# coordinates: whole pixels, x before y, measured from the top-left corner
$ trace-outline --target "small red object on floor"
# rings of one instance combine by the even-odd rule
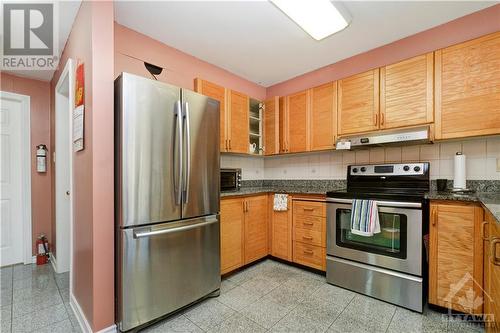
[[[47,263],[49,258],[49,244],[45,236],[46,235],[41,234],[38,238],[36,242],[37,255],[36,256],[36,264],[39,265],[43,265]]]

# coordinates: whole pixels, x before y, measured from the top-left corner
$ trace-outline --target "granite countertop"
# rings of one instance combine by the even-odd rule
[[[339,180],[334,181],[328,180],[272,180],[261,182],[249,182],[247,186],[243,186],[239,191],[227,192],[222,192],[220,197],[242,196],[263,193],[284,193],[317,194],[326,195],[327,191],[344,189],[347,182]],[[485,208],[489,210],[500,224],[500,191],[494,186],[493,191],[483,192],[482,189],[489,189],[486,187],[476,186],[477,192],[463,194],[448,192],[440,192],[435,189],[435,185],[433,185],[430,191],[426,194],[426,198],[430,200],[446,200],[465,201],[480,202]]]
[[[500,192],[480,192],[466,193],[462,194],[449,192],[441,192],[432,190],[426,194],[426,198],[432,200],[444,200],[467,201],[480,202],[485,208],[489,210],[496,219],[499,224],[500,222]]]

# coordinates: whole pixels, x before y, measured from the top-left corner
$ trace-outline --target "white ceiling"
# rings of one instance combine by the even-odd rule
[[[416,33],[490,6],[499,2],[465,1],[414,1],[386,2],[372,1],[342,2],[352,17],[350,27],[321,41],[315,41],[270,2],[262,1],[115,1],[115,20],[119,23],[254,82],[267,86],[274,84]]]
[[[81,0],[67,0],[63,1],[51,0],[43,1],[45,3],[50,2],[57,3],[58,19],[56,22],[58,25],[58,39],[59,57],[62,52],[71,31],[72,26],[75,19],[81,3]],[[53,78],[54,71],[50,70],[17,70],[15,71],[4,71],[14,75],[26,77],[44,81],[49,81]]]

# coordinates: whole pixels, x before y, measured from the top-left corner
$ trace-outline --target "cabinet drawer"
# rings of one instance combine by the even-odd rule
[[[294,228],[298,228],[318,231],[322,231],[323,229],[323,225],[326,225],[326,221],[324,217],[313,216],[303,215],[298,215],[294,214],[293,216],[294,222]]]
[[[305,244],[300,242],[294,242],[293,255],[293,261],[297,263],[317,269],[321,270],[325,270],[326,263],[326,259],[325,248],[317,246]]]
[[[325,246],[323,243],[322,239],[322,235],[321,231],[311,230],[307,229],[295,228],[294,231],[294,240],[300,242],[301,242],[312,245],[321,246]]]
[[[293,213],[296,214],[300,214],[304,215],[313,216],[326,217],[326,204],[322,202],[306,201],[294,201],[293,204]]]

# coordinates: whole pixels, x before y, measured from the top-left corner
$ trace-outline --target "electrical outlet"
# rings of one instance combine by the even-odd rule
[[[500,172],[500,157],[497,157],[496,162],[496,171],[499,172]]]

